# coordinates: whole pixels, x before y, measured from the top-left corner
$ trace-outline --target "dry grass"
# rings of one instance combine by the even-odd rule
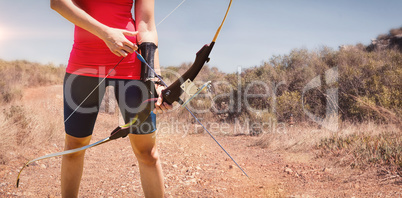
[[[18,150],[35,149],[39,151],[43,149],[49,149],[42,147],[45,143],[49,146],[48,142],[62,142],[63,132],[62,116],[60,112],[54,110],[53,106],[49,106],[29,104],[27,105],[8,105],[7,107],[3,107],[3,112],[0,113],[0,133],[2,138],[0,140],[0,163],[5,163],[12,158],[19,157]],[[23,156],[28,158],[33,156]]]
[[[358,124],[346,123],[342,124],[339,131],[334,133],[325,129],[307,125],[300,125],[286,128],[282,133],[265,133],[250,146],[257,146],[271,150],[277,150],[293,152],[293,153],[304,152],[316,153],[316,156],[320,158],[330,158],[334,160],[336,164],[351,166],[353,168],[366,168],[370,166],[385,166],[402,170],[402,137],[401,126],[394,124],[379,125],[373,122],[367,122]]]
[[[44,65],[21,60],[17,61],[6,61],[0,60],[0,136],[0,163],[5,164],[11,159],[19,157],[19,151],[28,148],[32,149],[37,148],[41,148],[42,143],[55,139],[56,132],[63,129],[61,114],[61,106],[55,107],[55,103],[49,100],[46,96],[47,95],[43,90],[38,92],[43,100],[39,101],[28,101],[23,100],[24,91],[28,88],[57,84],[61,84],[63,79],[65,68],[62,66],[56,67],[50,64]],[[24,156],[28,158],[33,156]]]
[[[370,123],[369,122],[357,125],[352,125],[348,127],[345,134],[335,134],[327,138],[321,139],[320,143],[315,147],[320,150],[319,156],[323,157],[326,156],[339,158],[341,164],[349,165],[353,168],[365,168],[369,166],[374,166],[383,165],[397,168],[402,170],[402,134],[400,126],[394,125],[381,125]]]
[[[262,136],[251,145],[258,146],[272,150],[284,150],[292,152],[317,152],[317,157],[325,157],[335,159],[336,163],[343,165],[348,165],[354,168],[365,168],[369,166],[387,166],[402,169],[402,134],[400,126],[392,124],[383,125],[375,124],[371,122],[358,124],[344,123],[340,131],[334,133],[327,130],[309,126],[297,126],[288,128],[285,133],[269,133]]]
[[[22,95],[23,89],[27,87],[33,87],[49,85],[56,84],[61,84],[64,76],[65,68],[64,66],[59,66],[57,67],[51,64],[43,65],[38,63],[34,63],[23,60],[11,61],[4,61],[0,59],[0,104],[4,104],[9,103],[15,100],[21,99]]]
[[[315,145],[323,138],[331,136],[332,132],[323,128],[319,128],[314,124],[309,124],[305,123],[303,124],[299,123],[298,125],[291,126],[287,125],[283,125],[282,128],[272,132],[262,134],[258,140],[251,145],[254,146],[258,146],[272,150],[285,150],[293,152],[297,152],[302,151],[302,152],[309,151]]]

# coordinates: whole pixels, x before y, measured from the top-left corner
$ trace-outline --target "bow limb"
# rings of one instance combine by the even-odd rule
[[[92,147],[98,146],[105,143],[119,138],[123,138],[127,136],[133,129],[131,128],[135,127],[138,128],[142,122],[142,121],[146,120],[152,110],[154,105],[152,104],[156,102],[157,98],[152,98],[142,102],[140,109],[143,109],[138,113],[137,113],[135,117],[128,123],[124,125],[118,127],[114,129],[109,137],[103,139],[89,145],[81,147],[56,153],[54,153],[42,156],[29,161],[26,163],[24,165],[20,170],[17,177],[16,187],[18,188],[19,186],[20,176],[23,170],[30,164],[37,161],[54,157],[66,155],[74,153],[88,149]]]
[[[19,186],[20,177],[21,173],[24,169],[26,167],[30,164],[37,161],[49,158],[65,155],[74,153],[88,149],[88,148],[96,146],[107,142],[111,140],[110,139],[109,137],[106,138],[92,144],[82,147],[74,149],[68,150],[62,152],[54,153],[42,156],[34,159],[24,164],[25,165],[21,168],[17,177],[16,187],[18,188]]]
[[[191,67],[178,79],[163,91],[162,94],[165,101],[171,104],[176,101],[182,104],[183,102],[179,98],[183,91],[180,87],[182,84],[188,80],[193,81],[200,71],[204,65],[206,63],[210,60],[209,56],[214,46],[218,36],[225,21],[231,7],[232,0],[230,0],[229,4],[224,17],[222,21],[213,38],[211,43],[205,45],[196,53],[196,57]],[[154,69],[153,71],[162,82],[166,85],[161,78],[155,73]],[[142,62],[143,58],[137,53],[137,55]]]

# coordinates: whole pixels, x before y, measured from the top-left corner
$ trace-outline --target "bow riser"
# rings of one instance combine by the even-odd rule
[[[196,54],[196,57],[194,62],[190,68],[178,79],[162,92],[163,97],[164,101],[169,102],[167,103],[171,104],[176,101],[180,103],[182,103],[179,97],[180,97],[183,92],[184,92],[180,87],[184,82],[188,80],[193,81],[200,71],[204,65],[205,63],[209,61],[209,56],[215,43],[216,42],[212,42],[208,45],[204,45]]]

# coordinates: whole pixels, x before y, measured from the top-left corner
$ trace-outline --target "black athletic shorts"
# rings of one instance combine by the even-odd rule
[[[115,96],[124,119],[125,123],[128,123],[136,114],[142,101],[148,99],[148,90],[145,86],[142,81],[138,80],[114,79],[106,79],[100,84],[103,78],[92,77],[77,75],[66,73],[63,86],[64,92],[64,110],[65,130],[67,134],[76,137],[86,137],[92,134],[101,103],[107,86],[111,86],[114,88]],[[156,115],[151,112],[150,116],[138,127],[130,132],[134,134],[148,134],[154,132],[156,129]]]

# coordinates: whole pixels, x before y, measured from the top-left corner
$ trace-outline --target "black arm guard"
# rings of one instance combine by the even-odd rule
[[[154,69],[154,59],[155,51],[157,48],[158,47],[154,44],[156,43],[148,42],[144,42],[139,45],[139,49],[141,54],[147,63]],[[141,80],[145,82],[145,81],[156,78],[155,77],[155,74],[151,71],[145,63],[141,63]]]

